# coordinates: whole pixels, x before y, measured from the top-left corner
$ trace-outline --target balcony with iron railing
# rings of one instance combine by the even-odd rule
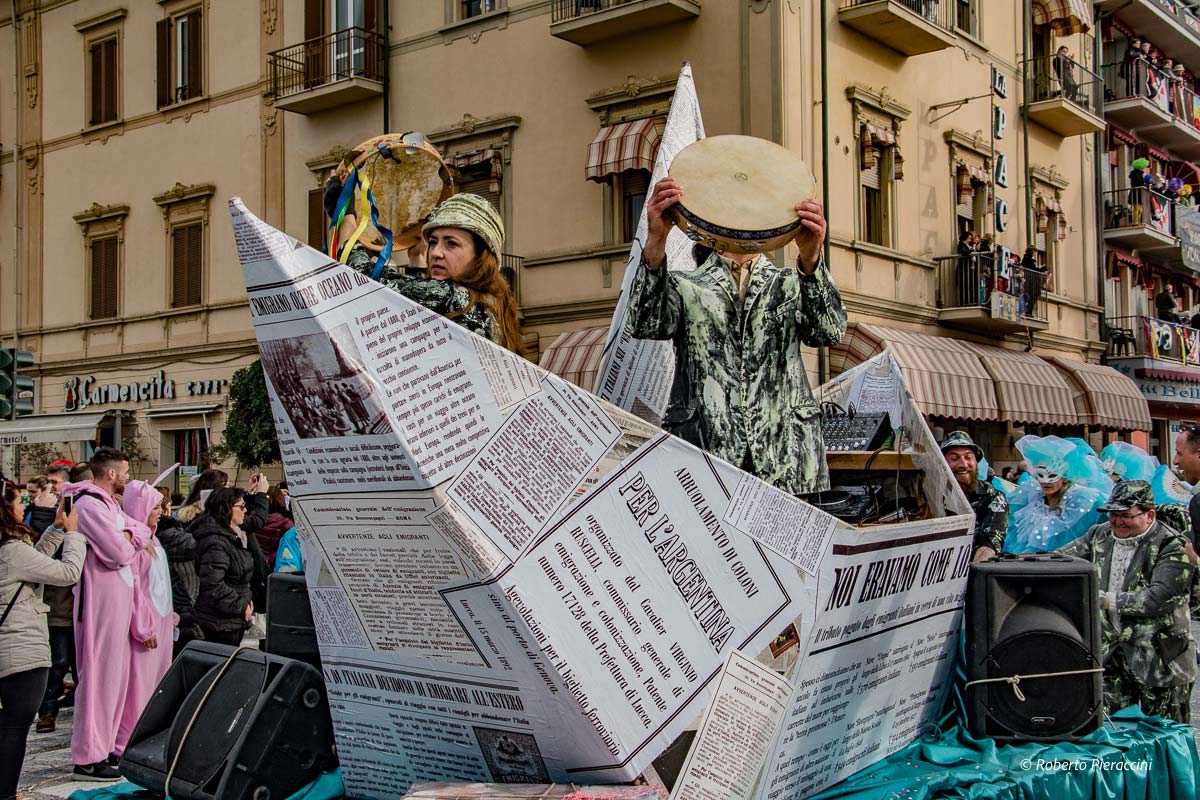
[[[954,46],[957,41],[956,30],[973,33],[974,21],[970,16],[961,20],[956,4],[947,0],[846,0],[840,0],[838,8],[838,21],[908,56],[938,51]]]
[[[1124,370],[1131,372],[1137,377],[1153,377],[1200,382],[1200,331],[1187,324],[1143,315],[1105,317],[1105,332],[1108,345],[1104,360],[1109,363],[1119,362]]]
[[[1200,62],[1200,16],[1188,9],[1182,0],[1099,0],[1095,5],[1098,20],[1101,12],[1106,16],[1112,16],[1132,29],[1152,38],[1154,45],[1172,59],[1190,64]]]
[[[1112,190],[1103,193],[1103,234],[1105,242],[1129,250],[1144,252],[1164,251],[1179,248],[1179,241],[1176,236],[1174,202],[1166,196],[1147,187]]]
[[[1025,269],[1014,261],[998,268],[994,256],[980,253],[967,256],[950,256],[937,258],[937,299],[940,323],[990,334],[1001,334],[1027,330],[1042,331],[1048,327],[1045,291],[1046,274],[1043,270]]]
[[[1105,127],[1102,100],[1103,83],[1097,74],[1086,66],[1065,55],[1055,55],[1029,59],[1024,62],[1025,78],[1025,102],[1029,118],[1065,137],[1102,131]]]
[[[1108,64],[1101,67],[1104,83],[1104,116],[1107,121],[1129,130],[1134,130],[1148,143],[1171,150],[1179,156],[1190,159],[1200,157],[1200,119],[1195,110],[1196,93],[1169,72],[1154,67],[1143,59],[1133,61]]]
[[[384,38],[378,33],[361,28],[347,28],[268,53],[268,75],[270,88],[277,108],[303,114],[309,114],[382,96],[383,90],[385,49]]]
[[[524,261],[523,257],[505,253],[501,255],[500,271],[502,276],[507,282],[518,304],[520,303],[520,294],[519,285]]]
[[[583,46],[653,28],[696,18],[701,10],[701,0],[552,0],[550,31],[553,36]]]

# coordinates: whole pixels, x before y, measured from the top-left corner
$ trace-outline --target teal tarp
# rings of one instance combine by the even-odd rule
[[[162,795],[130,783],[125,783],[101,788],[75,791],[69,796],[69,800],[118,800],[122,798],[129,800],[161,800]],[[344,796],[344,790],[339,770],[321,775],[318,779],[300,791],[290,796],[287,800],[341,800]]]
[[[1192,727],[1143,715],[1136,706],[1117,712],[1109,724],[1074,743],[998,745],[992,739],[976,740],[958,725],[941,735],[920,740],[816,796],[811,800],[930,800],[934,798],[961,798],[965,800],[1102,800],[1165,800],[1169,798],[1197,798],[1200,785],[1200,765]]]

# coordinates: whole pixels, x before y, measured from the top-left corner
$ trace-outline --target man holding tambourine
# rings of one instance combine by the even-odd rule
[[[630,319],[634,338],[672,340],[677,360],[664,429],[796,496],[829,488],[818,406],[809,386],[800,348],[836,345],[846,332],[846,310],[821,256],[826,227],[822,204],[811,199],[815,180],[798,158],[774,144],[750,137],[722,136],[699,141],[676,156],[669,175],[657,183],[647,203],[648,231],[630,301]],[[696,270],[668,270],[665,261],[667,234],[676,223],[702,245]],[[761,251],[780,247],[794,237],[800,253],[796,267],[776,267]],[[780,163],[763,166],[763,150]],[[699,163],[699,178],[685,167]]]

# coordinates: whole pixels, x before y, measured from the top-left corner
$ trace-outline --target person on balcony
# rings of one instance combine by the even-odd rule
[[[1029,245],[1026,249],[1021,260],[1023,279],[1025,303],[1025,313],[1030,314],[1034,310],[1042,292],[1046,272],[1039,266],[1036,251],[1033,245]]]
[[[1178,313],[1179,309],[1178,301],[1174,293],[1171,283],[1164,283],[1162,290],[1155,297],[1155,306],[1158,319],[1168,322],[1176,323],[1180,322]]]
[[[1125,97],[1130,97],[1137,94],[1142,83],[1139,79],[1139,74],[1145,70],[1141,39],[1132,38],[1122,60],[1119,73],[1120,77],[1124,78]]]
[[[1130,171],[1128,176],[1130,189],[1128,201],[1130,206],[1133,225],[1141,225],[1143,217],[1146,171],[1150,165],[1148,159],[1144,157],[1139,157],[1132,162]]]
[[[977,256],[974,247],[974,233],[969,230],[965,230],[960,233],[957,249],[956,279],[958,290],[958,306],[966,306],[978,304],[978,287],[979,281]]]
[[[1060,46],[1054,58],[1053,68],[1060,85],[1062,97],[1070,102],[1077,103],[1078,99],[1076,95],[1078,84],[1075,75],[1075,63],[1067,46]]]

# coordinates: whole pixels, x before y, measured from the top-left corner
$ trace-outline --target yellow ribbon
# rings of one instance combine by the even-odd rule
[[[360,171],[359,195],[360,199],[358,216],[359,220],[357,228],[343,246],[339,260],[341,264],[346,264],[351,250],[365,231],[370,221],[371,216],[368,195],[370,188],[370,182],[369,175],[364,171]]]

